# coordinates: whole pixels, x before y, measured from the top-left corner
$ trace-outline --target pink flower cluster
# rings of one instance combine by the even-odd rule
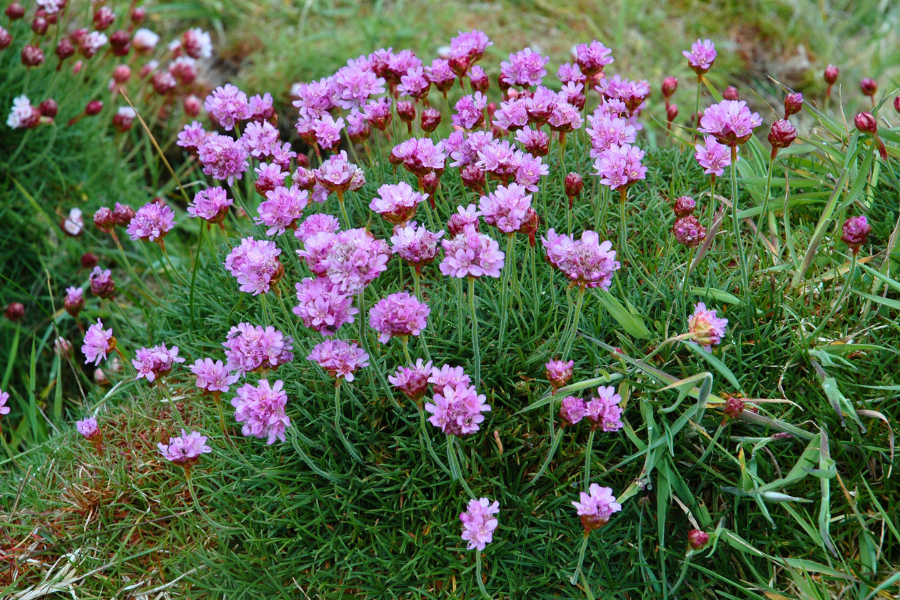
[[[388,375],[388,381],[404,393],[410,399],[417,403],[425,395],[430,378],[432,374],[432,362],[430,361],[423,363],[422,359],[417,359],[415,365],[408,367],[399,367],[394,375]]]
[[[286,336],[272,327],[253,326],[248,323],[241,323],[231,328],[223,345],[228,364],[228,369],[241,375],[252,371],[274,369],[293,360],[292,347],[293,341],[290,336]]]
[[[190,366],[190,370],[196,375],[196,386],[205,392],[214,394],[221,393],[227,393],[230,386],[239,380],[239,375],[232,375],[227,365],[223,364],[221,360],[214,361],[208,357],[204,359],[198,359],[194,364]]]
[[[613,145],[601,152],[594,164],[597,174],[601,176],[601,183],[613,189],[622,190],[645,178],[647,169],[641,162],[645,153],[637,147],[629,144]]]
[[[214,133],[210,133],[204,139],[202,143],[198,148],[198,156],[205,174],[219,180],[227,180],[228,184],[232,185],[235,179],[240,180],[248,167],[248,154],[242,145],[229,136]]]
[[[369,208],[383,217],[389,222],[396,225],[403,225],[414,216],[418,205],[427,198],[427,194],[417,193],[406,181],[395,184],[385,184],[379,187],[377,196],[369,203]]]
[[[272,285],[283,277],[284,269],[278,257],[281,253],[274,242],[254,240],[252,236],[241,240],[241,244],[233,249],[226,258],[224,266],[238,281],[241,291],[256,295],[269,292]]]
[[[500,277],[500,270],[504,267],[505,253],[499,250],[499,244],[487,235],[479,233],[473,225],[469,225],[461,232],[450,239],[442,240],[442,246],[446,254],[439,267],[441,272],[445,275],[459,278],[488,276],[493,277]]]
[[[416,297],[404,292],[398,292],[378,301],[369,311],[369,322],[371,327],[379,332],[379,341],[384,344],[388,343],[393,336],[405,338],[411,335],[418,336],[426,326],[430,310],[427,304],[419,301]]]
[[[591,421],[591,428],[607,432],[614,432],[620,430],[624,425],[620,419],[623,411],[619,404],[621,400],[621,396],[615,392],[614,388],[602,386],[598,388],[597,396],[587,401],[573,396],[569,396],[563,399],[559,413],[560,417],[565,425],[575,425],[586,417]]]
[[[690,341],[703,347],[706,351],[710,351],[712,345],[719,345],[726,331],[728,319],[718,318],[716,310],[708,310],[704,302],[700,302],[695,305],[695,309],[688,322],[689,328]]]
[[[156,378],[164,376],[168,374],[176,363],[183,363],[186,359],[178,357],[178,347],[174,346],[170,349],[167,348],[165,343],[149,348],[142,348],[137,351],[132,362],[137,372],[135,379],[145,378],[152,383]]]
[[[583,232],[581,239],[577,241],[567,235],[558,235],[552,227],[541,239],[547,253],[547,258],[550,263],[576,284],[583,287],[609,290],[614,272],[620,268],[620,263],[615,260],[616,254],[608,240],[600,243],[598,234],[590,230]]]
[[[193,217],[198,217],[203,219],[210,223],[221,223],[224,219],[233,203],[232,199],[228,198],[226,191],[220,187],[212,187],[195,194],[193,202],[186,208],[189,215]]]
[[[132,240],[139,240],[160,241],[175,226],[174,213],[170,207],[151,202],[140,208],[130,222],[127,228],[127,232]]]
[[[295,286],[299,304],[293,308],[293,312],[303,320],[305,326],[321,333],[325,336],[332,336],[344,324],[354,322],[354,315],[358,314],[358,309],[352,306],[352,297],[339,291],[336,285],[326,278],[306,278]]]
[[[469,501],[466,512],[460,513],[460,519],[462,523],[462,539],[468,542],[467,548],[471,550],[476,549],[480,551],[484,550],[487,544],[493,541],[493,534],[498,526],[498,520],[494,515],[499,514],[499,502],[495,501],[493,503],[487,498],[473,499]]]
[[[278,187],[265,193],[267,199],[258,206],[259,216],[256,221],[270,227],[266,230],[267,235],[282,235],[286,230],[295,228],[296,221],[302,217],[302,211],[307,207],[309,195],[307,191],[301,190],[296,186],[289,187]]]
[[[695,146],[696,152],[695,157],[699,164],[705,169],[705,173],[709,175],[722,176],[725,168],[731,165],[731,159],[728,147],[717,142],[715,137],[708,135],[704,139],[704,144],[698,144]]]
[[[549,62],[549,58],[533,51],[529,46],[520,51],[509,55],[508,61],[501,62],[501,81],[509,86],[519,86],[523,88],[540,85],[543,78],[547,73],[545,66]]]
[[[514,233],[520,230],[528,219],[532,197],[525,188],[513,182],[508,186],[498,186],[495,191],[480,199],[479,208],[484,217],[485,222],[496,227],[501,231],[508,234]]]
[[[354,343],[341,340],[326,340],[316,345],[306,359],[314,362],[327,371],[331,376],[339,379],[343,377],[348,383],[354,380],[354,373],[360,368],[369,366],[369,355]]]
[[[83,420],[76,421],[76,429],[84,438],[93,443],[102,441],[102,433],[95,417],[90,417]]]
[[[611,488],[601,487],[597,484],[590,484],[589,493],[580,492],[580,502],[571,502],[580,517],[585,531],[596,529],[606,524],[614,513],[621,511],[621,505],[617,502]]]
[[[284,412],[287,401],[287,395],[283,390],[283,381],[277,380],[274,385],[270,385],[267,379],[260,379],[257,386],[246,384],[236,390],[237,396],[230,401],[235,410],[235,420],[239,423],[243,423],[242,434],[246,437],[254,437],[267,440],[268,445],[274,444],[275,440],[285,441],[285,431],[291,422]]]
[[[102,321],[99,318],[96,323],[90,326],[85,335],[82,351],[86,358],[85,363],[89,365],[92,361],[96,367],[103,360],[107,359],[107,354],[115,349],[116,345],[116,339],[114,338],[112,329],[104,330]]]
[[[165,459],[185,468],[189,468],[198,462],[201,455],[205,453],[209,453],[213,450],[206,444],[207,438],[196,431],[192,431],[189,435],[182,428],[180,437],[170,438],[169,443],[165,445],[161,443],[158,444],[158,449],[160,453]]]
[[[309,263],[309,252],[315,252],[315,244],[322,243],[328,247],[320,264],[321,272],[317,272],[311,264],[314,273],[326,276],[336,285],[341,292],[348,294],[355,294],[361,291],[383,272],[387,269],[387,262],[391,255],[390,248],[386,242],[374,238],[364,229],[353,229],[333,234],[319,234],[307,241],[306,251],[297,251],[299,255],[307,258]]]
[[[550,360],[545,365],[547,376],[554,390],[564,387],[573,376],[574,361]]]
[[[433,234],[423,226],[418,226],[415,220],[402,227],[395,227],[394,234],[391,239],[393,253],[397,255],[412,266],[419,268],[434,261],[438,252],[438,242],[444,234],[444,230]]]
[[[763,123],[758,113],[751,113],[745,101],[724,100],[707,108],[701,118],[699,131],[713,136],[719,143],[729,146],[735,146],[745,143],[750,137],[754,128]]]
[[[433,415],[428,419],[434,426],[440,428],[445,434],[458,436],[471,434],[479,430],[479,426],[484,420],[483,412],[488,412],[492,409],[486,402],[486,396],[478,393],[461,367],[451,367],[445,365],[440,369],[433,367],[428,381],[433,385],[433,402],[425,404],[424,409]]]

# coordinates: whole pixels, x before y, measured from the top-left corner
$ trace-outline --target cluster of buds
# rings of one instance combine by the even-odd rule
[[[788,117],[801,111],[804,102],[802,94],[798,93],[790,93],[785,98],[784,102],[785,114],[784,118],[776,121],[772,124],[768,136],[768,140],[772,148],[771,153],[771,160],[775,159],[780,149],[786,148],[790,146],[798,136],[798,132],[794,126],[788,119]]]
[[[671,76],[665,78],[660,88],[665,100],[667,127],[667,135],[671,129],[671,125],[678,115],[678,106],[670,101],[678,86],[678,82],[677,78]]]
[[[689,248],[695,248],[705,240],[707,235],[707,230],[693,214],[696,208],[696,203],[691,197],[683,196],[677,199],[673,206],[673,211],[676,217],[672,230],[677,242]]]

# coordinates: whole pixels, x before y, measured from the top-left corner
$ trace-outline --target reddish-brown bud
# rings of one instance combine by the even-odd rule
[[[735,101],[739,100],[739,94],[737,88],[733,86],[728,86],[725,90],[722,95],[725,100]]]
[[[162,95],[166,95],[170,93],[175,89],[177,82],[173,75],[166,71],[159,71],[153,75],[152,80],[151,78],[152,85],[157,94]]]
[[[35,17],[32,22],[31,28],[34,33],[38,35],[42,35],[46,34],[49,25],[47,20],[42,17]]]
[[[842,235],[841,240],[856,252],[860,246],[865,245],[871,232],[871,226],[869,225],[865,216],[855,216],[847,219],[842,226]]]
[[[860,81],[860,89],[863,94],[869,96],[874,96],[877,92],[878,88],[877,83],[874,79],[869,78],[865,78]]]
[[[485,175],[483,171],[474,164],[464,166],[460,174],[463,185],[467,188],[480,193],[484,188],[485,182]]]
[[[792,115],[800,112],[803,106],[804,102],[802,93],[790,93],[784,98],[785,119]]]
[[[419,180],[421,183],[423,191],[429,195],[428,199],[431,206],[434,207],[434,195],[438,190],[440,183],[440,176],[433,171],[431,171],[421,176]]]
[[[430,107],[423,109],[421,116],[421,122],[420,124],[423,131],[432,132],[437,128],[441,121],[442,117],[441,113],[437,109]]]
[[[93,17],[93,21],[96,29],[102,31],[107,29],[111,26],[115,19],[115,16],[112,10],[106,6],[101,6],[95,13]]]
[[[878,129],[877,121],[871,113],[865,112],[857,114],[854,118],[854,122],[856,127],[860,132],[872,134],[876,134]]]
[[[691,529],[688,534],[688,540],[692,549],[697,550],[703,549],[709,541],[710,537],[706,532],[696,529]]]
[[[97,228],[106,233],[112,232],[116,225],[116,220],[112,210],[107,207],[101,207],[94,213],[93,218],[94,223]]]
[[[124,205],[117,202],[112,212],[116,225],[123,227],[127,227],[135,215],[135,211],[128,205]]]
[[[85,112],[86,116],[94,116],[98,114],[102,111],[103,107],[103,102],[99,100],[92,100],[86,105]]]
[[[93,269],[98,264],[99,260],[97,256],[92,253],[88,252],[81,255],[80,261],[82,268]]]
[[[131,40],[127,31],[121,30],[117,30],[110,35],[109,40],[112,52],[116,56],[124,56],[128,54],[131,48]]]
[[[17,302],[13,302],[8,305],[6,309],[5,314],[6,318],[11,321],[16,322],[20,320],[24,317],[25,312],[25,308],[23,304]]]
[[[836,66],[829,64],[824,71],[824,78],[829,87],[834,85],[838,78],[840,71]]]
[[[677,218],[678,217],[684,217],[693,213],[696,207],[696,203],[693,198],[686,196],[682,196],[677,198],[673,206],[673,210]]]
[[[25,15],[25,9],[22,5],[17,2],[13,2],[6,8],[5,13],[10,20],[17,20],[23,18]]]
[[[729,418],[733,419],[739,417],[744,410],[744,403],[742,399],[731,396],[728,396],[724,408],[724,414]]]
[[[678,82],[677,78],[669,76],[665,78],[663,82],[661,87],[661,91],[663,95],[666,99],[670,98],[675,92],[678,86]]]
[[[31,44],[24,46],[21,52],[21,63],[27,67],[34,67],[42,65],[45,61],[45,58],[42,50],[38,46],[30,45]]]
[[[9,47],[12,43],[13,39],[10,33],[4,28],[0,26],[0,51],[4,50]]]
[[[484,93],[489,89],[489,77],[482,71],[480,69],[478,73],[469,72],[469,77],[472,87],[476,91]]]
[[[678,114],[678,109],[677,105],[673,103],[668,106],[666,110],[667,121],[672,122],[677,118]]]
[[[79,46],[84,39],[88,34],[88,29],[84,28],[80,28],[73,31],[69,34],[69,38],[73,45]]]
[[[62,61],[75,54],[75,48],[71,41],[67,38],[61,38],[57,44],[55,51],[55,53],[59,60]]]
[[[143,7],[136,7],[131,13],[131,20],[133,24],[138,25],[142,23],[146,17],[146,9]]]
[[[41,115],[52,119],[55,118],[58,113],[58,104],[54,99],[50,98],[43,101],[39,104],[38,109]]]
[[[526,210],[526,216],[518,230],[518,232],[528,236],[530,245],[534,247],[536,242],[535,237],[539,227],[540,222],[540,218],[537,212],[532,207]]]
[[[404,101],[396,102],[396,108],[398,116],[401,120],[407,123],[410,123],[416,119],[416,110],[413,101]]]
[[[565,176],[564,183],[565,194],[570,200],[580,195],[583,189],[584,185],[583,179],[581,175],[575,172],[570,172]]]
[[[774,122],[771,127],[770,132],[768,136],[768,140],[773,149],[773,156],[777,149],[786,148],[791,145],[798,135],[796,128],[787,120],[783,119]]]
[[[450,68],[458,78],[462,79],[470,68],[471,62],[467,54],[466,56],[458,57],[449,59],[448,64]]]
[[[124,64],[120,64],[114,68],[112,73],[112,77],[115,82],[119,84],[124,84],[130,79],[131,75],[131,69],[128,65]]]
[[[896,112],[900,113],[900,96],[898,96],[894,98],[893,105]]]
[[[194,95],[189,95],[184,98],[183,103],[184,110],[187,115],[191,117],[195,117],[199,115],[202,107],[202,103],[198,97]]]

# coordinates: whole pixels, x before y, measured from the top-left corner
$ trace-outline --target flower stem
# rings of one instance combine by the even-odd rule
[[[710,198],[708,210],[709,212],[708,231],[712,231],[715,219],[716,208],[715,195],[716,181],[716,177],[714,174],[710,176]]]
[[[586,448],[584,475],[585,477],[584,488],[587,493],[590,483],[590,478],[592,455],[593,445],[595,434],[595,430],[592,428],[590,432]]]
[[[534,484],[543,474],[548,467],[554,456],[557,450],[563,434],[564,428],[557,429],[556,435],[552,435],[552,441],[550,449],[544,462],[539,470],[531,480],[530,484]],[[552,422],[553,412],[552,408],[555,403],[551,403],[551,424]]]
[[[578,324],[584,300],[586,290],[583,286],[579,287],[578,296],[571,326],[571,332],[567,336],[567,340],[561,355],[563,359],[567,358],[577,335]]]
[[[737,146],[731,146],[731,157],[732,163],[731,168],[732,190],[732,213],[735,239],[738,249],[741,270],[743,290],[745,296],[749,295],[749,283],[746,260],[740,233],[740,223],[738,213],[737,163]]]
[[[408,364],[413,365],[413,361],[410,355],[408,348],[408,336],[402,336],[400,337],[405,358]]]
[[[419,301],[423,300],[421,293],[420,286],[420,267],[413,267],[414,293],[416,297]]]
[[[447,448],[448,460],[450,464],[451,478],[455,481],[459,481],[470,498],[476,498],[469,487],[462,472],[461,466],[457,455],[454,441],[456,437],[453,435],[447,435]]]
[[[619,241],[620,251],[624,257],[628,257],[627,236],[626,205],[627,191],[626,186],[619,189],[620,195],[620,224]]]
[[[475,277],[469,276],[469,305],[472,324],[472,343],[474,354],[474,384],[476,388],[480,386],[481,361],[479,343],[477,318],[475,306],[474,288],[475,282]]]
[[[482,577],[482,571],[481,550],[476,550],[476,579],[479,589],[485,599],[490,599],[491,597],[486,590]]]
[[[362,465],[364,462],[355,449],[343,433],[340,423],[342,410],[341,409],[340,394],[341,380],[337,379],[335,383],[335,420],[334,425],[339,437],[353,458]]]
[[[338,198],[342,215],[344,229],[350,229],[350,222],[347,211],[344,202],[343,191],[338,190],[337,193]]]
[[[570,581],[574,585],[577,583],[582,567],[588,541],[589,537],[589,531],[586,530],[584,534],[583,541],[579,551],[576,568],[574,573]]]
[[[696,130],[699,128],[699,121],[698,117],[699,109],[699,103],[701,92],[701,87],[703,79],[703,76],[698,74],[697,79],[697,89],[695,105],[695,110],[692,116],[692,120],[694,127],[695,131],[693,135],[693,141],[696,142],[698,134]]]
[[[511,257],[514,250],[514,234],[510,233],[508,237],[506,253],[506,257],[507,261],[503,273],[501,287],[501,301],[500,305],[501,315],[501,320],[498,341],[498,353],[502,354],[504,338],[506,333],[508,318],[508,297],[509,275],[512,268]]]
[[[755,255],[758,239],[763,236],[762,229],[762,223],[763,219],[768,219],[768,213],[769,197],[771,189],[771,184],[774,167],[775,156],[771,155],[766,183],[764,199],[756,234],[754,237],[751,248],[750,259],[751,264],[755,263]]]

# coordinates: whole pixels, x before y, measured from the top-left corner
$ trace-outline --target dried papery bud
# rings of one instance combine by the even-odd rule
[[[71,41],[67,38],[61,38],[57,44],[55,51],[55,53],[59,60],[62,61],[75,54],[75,48]]]
[[[102,31],[107,29],[111,26],[115,19],[115,16],[112,10],[106,6],[102,6],[94,13],[93,20],[95,29]]]
[[[790,146],[796,138],[798,134],[795,127],[787,120],[778,120],[772,124],[768,137],[768,141],[772,147],[772,158],[776,156],[779,149],[786,148]]]
[[[871,134],[877,134],[878,128],[877,121],[871,113],[865,112],[857,114],[854,118],[854,122],[857,129],[861,132]]]
[[[792,115],[800,112],[803,106],[804,102],[802,93],[791,93],[786,96],[784,101],[785,115],[785,119]]]
[[[682,196],[677,198],[672,209],[677,217],[684,217],[692,214],[696,207],[696,203],[693,198],[686,196]]]
[[[707,230],[699,221],[695,216],[691,215],[677,218],[673,226],[672,230],[677,242],[687,247],[692,248],[696,247],[705,240],[707,234]]]
[[[739,398],[731,396],[727,396],[723,411],[724,410],[725,417],[733,419],[739,417],[744,410],[745,406],[743,400]]]
[[[42,116],[52,119],[56,117],[58,113],[58,107],[57,103],[54,99],[50,98],[43,101],[39,104],[38,109]]]
[[[202,102],[196,95],[188,95],[183,100],[184,113],[190,117],[195,117],[199,115],[202,107]]]
[[[35,17],[32,22],[31,28],[34,33],[38,35],[44,35],[47,31],[49,25],[47,20],[42,17]]]
[[[21,53],[21,63],[27,67],[36,67],[41,65],[46,61],[42,50],[38,46],[30,45],[23,46]]]
[[[463,168],[460,174],[463,185],[467,188],[479,193],[484,190],[485,180],[485,175],[483,171],[474,164],[469,164]]]
[[[82,255],[80,259],[81,268],[92,269],[98,264],[99,260],[97,256],[93,253],[87,252]]]
[[[12,43],[13,39],[11,35],[7,30],[0,26],[0,51],[4,50],[9,47]]]
[[[11,321],[16,322],[20,320],[24,317],[25,312],[25,308],[23,304],[17,302],[13,302],[8,305],[6,309],[5,314],[6,318]]]
[[[107,207],[101,207],[93,214],[93,220],[96,227],[105,233],[109,233],[113,231],[116,225],[116,219],[112,210]]]
[[[669,76],[665,78],[663,82],[661,87],[661,91],[663,95],[666,99],[670,98],[675,92],[678,86],[678,82],[677,78]]]
[[[867,96],[874,96],[877,92],[878,88],[877,83],[874,79],[869,78],[865,78],[860,81],[859,87],[862,93]]]
[[[102,111],[103,107],[103,102],[99,100],[93,100],[87,103],[84,113],[88,116],[94,116],[98,114]]]
[[[565,194],[569,199],[571,204],[572,200],[580,195],[584,186],[584,182],[582,176],[575,172],[570,172],[565,176],[564,183]]]
[[[124,84],[130,79],[131,75],[131,69],[128,65],[120,64],[114,68],[112,73],[112,77],[115,82],[119,84]]]
[[[6,8],[5,13],[10,20],[15,20],[22,19],[25,15],[25,9],[22,5],[17,2],[13,2]]]
[[[672,122],[677,118],[678,114],[678,109],[677,105],[673,103],[669,105],[666,109],[666,113],[667,121]]]
[[[126,56],[129,52],[131,48],[131,41],[129,33],[123,30],[119,30],[111,33],[109,40],[112,52],[116,56]]]
[[[860,246],[866,244],[869,235],[871,231],[871,226],[869,225],[865,216],[855,216],[847,219],[842,226],[842,235],[841,240],[851,248],[855,254],[858,252]]]
[[[728,86],[724,91],[722,95],[725,100],[735,101],[739,101],[739,96],[737,88],[733,86]]]
[[[689,544],[693,550],[701,550],[709,543],[710,535],[701,530],[693,529],[688,532],[688,540]]]
[[[131,15],[131,20],[134,25],[139,25],[145,20],[146,16],[146,9],[143,7],[137,7],[132,10]]]
[[[431,107],[427,107],[422,112],[420,125],[423,131],[430,132],[435,131],[441,121],[442,117],[440,111]]]
[[[411,101],[398,101],[396,104],[396,108],[398,116],[401,120],[407,123],[410,123],[416,119],[416,111],[414,103]]]

